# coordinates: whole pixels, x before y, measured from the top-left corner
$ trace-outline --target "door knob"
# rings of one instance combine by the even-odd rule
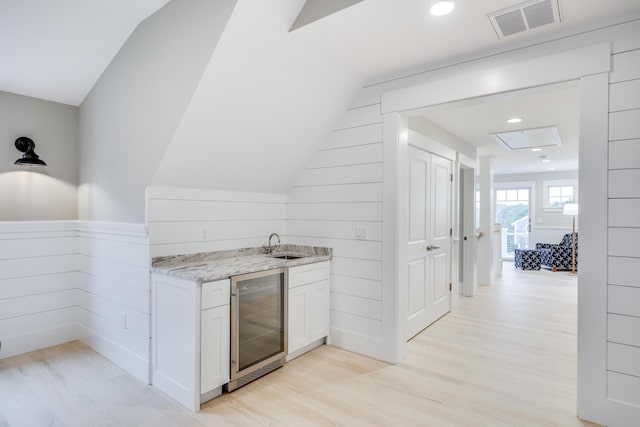
[[[440,247],[436,246],[431,246],[431,249],[434,250],[440,249]]]

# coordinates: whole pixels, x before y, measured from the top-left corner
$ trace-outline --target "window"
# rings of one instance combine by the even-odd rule
[[[559,207],[563,206],[566,202],[573,202],[574,188],[573,186],[549,186],[548,190],[549,194],[548,203],[550,207]]]
[[[565,203],[577,203],[577,180],[561,180],[557,181],[544,181],[544,209],[549,210],[561,210]]]

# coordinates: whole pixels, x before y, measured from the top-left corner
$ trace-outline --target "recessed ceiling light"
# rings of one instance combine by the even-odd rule
[[[432,7],[431,6],[430,13],[434,16],[443,16],[448,14],[452,12],[454,8],[454,3],[451,1],[443,1],[435,3]]]
[[[518,117],[514,117],[507,120],[505,121],[510,124],[515,124],[520,123],[524,120],[523,119]]]
[[[544,163],[548,163],[552,161],[549,159],[542,159],[543,164]]]
[[[538,152],[542,151],[542,148],[532,148],[531,151],[534,152]]]

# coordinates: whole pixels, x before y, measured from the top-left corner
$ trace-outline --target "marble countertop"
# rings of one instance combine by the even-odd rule
[[[283,253],[305,255],[301,258],[286,260],[271,257],[264,253],[263,248],[250,248],[235,250],[202,253],[153,258],[151,272],[158,273],[192,281],[201,284],[207,282],[224,279],[232,276],[284,267],[291,267],[330,260],[332,256],[332,250],[328,248],[284,244],[275,252],[279,254]]]

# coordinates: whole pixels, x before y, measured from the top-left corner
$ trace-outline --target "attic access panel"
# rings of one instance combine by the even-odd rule
[[[511,151],[518,150],[557,146],[561,145],[560,135],[556,126],[521,130],[492,134],[495,140]]]

